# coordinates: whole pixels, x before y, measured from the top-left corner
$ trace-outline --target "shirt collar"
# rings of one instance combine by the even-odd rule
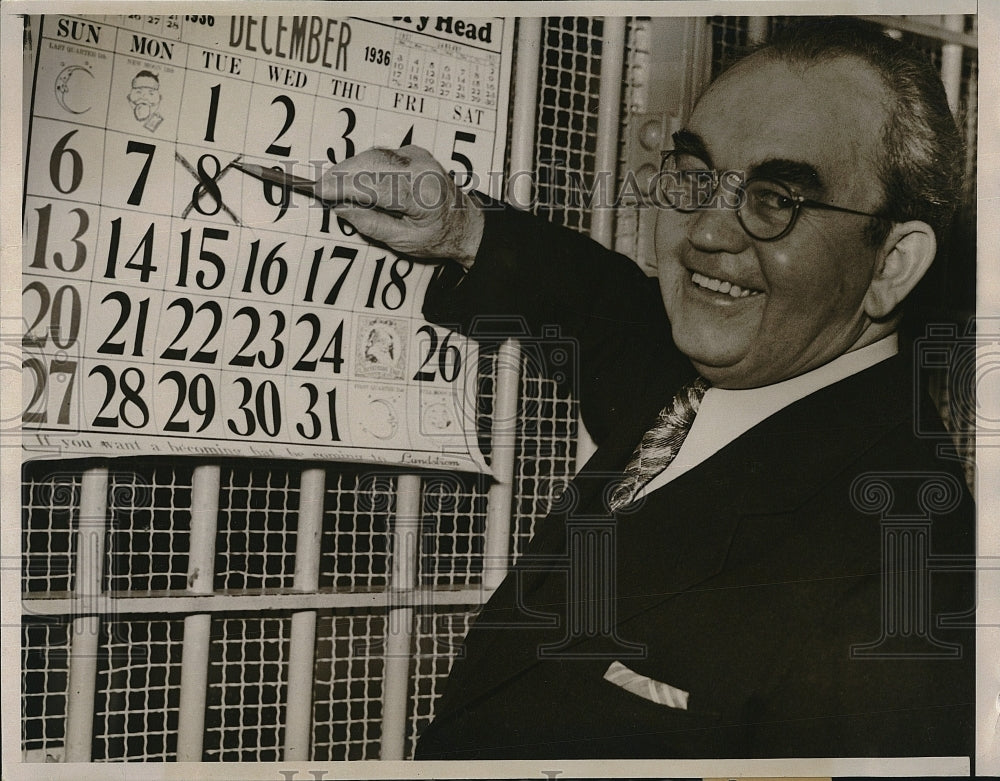
[[[813,392],[870,367],[895,355],[898,351],[898,335],[893,333],[873,343],[848,352],[829,362],[802,374],[770,385],[749,389],[731,389],[711,388],[706,395],[723,396],[733,396],[732,401],[742,404],[753,403],[758,397],[766,401],[766,406],[775,407],[775,411]]]
[[[765,419],[810,394],[873,366],[895,355],[898,351],[898,336],[894,333],[867,346],[848,352],[821,366],[797,376],[774,384],[750,389],[734,389],[709,388],[703,400],[689,432],[673,462],[641,491],[646,494],[664,485],[705,460],[710,456]]]

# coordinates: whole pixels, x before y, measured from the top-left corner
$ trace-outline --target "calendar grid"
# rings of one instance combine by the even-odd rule
[[[24,302],[28,408],[23,421],[30,457],[130,453],[321,458],[399,463],[416,454],[420,464],[472,471],[488,470],[464,415],[466,379],[477,363],[475,343],[422,319],[417,308],[433,268],[370,246],[328,208],[283,188],[251,179],[231,165],[240,159],[311,175],[370,146],[420,144],[450,163],[455,180],[470,188],[498,167],[506,128],[499,121],[503,20],[483,20],[482,35],[493,44],[471,48],[410,29],[358,19],[295,18],[287,32],[264,18],[198,16],[94,17],[46,16],[40,32],[26,179]]]

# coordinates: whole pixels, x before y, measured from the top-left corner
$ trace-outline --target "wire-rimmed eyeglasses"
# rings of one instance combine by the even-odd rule
[[[816,201],[794,193],[782,182],[765,178],[752,177],[745,180],[738,171],[719,172],[694,155],[676,150],[662,152],[660,172],[657,182],[658,194],[666,207],[687,213],[709,208],[733,209],[743,229],[753,238],[763,241],[773,241],[786,236],[793,228],[803,208],[821,209],[875,218],[886,219],[883,215],[856,210]]]

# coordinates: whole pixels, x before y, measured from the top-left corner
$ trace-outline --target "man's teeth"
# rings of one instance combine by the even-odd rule
[[[755,295],[759,295],[761,291],[743,288],[738,285],[722,280],[708,277],[694,271],[691,278],[693,282],[699,286],[721,293],[726,294],[734,298],[741,298]]]

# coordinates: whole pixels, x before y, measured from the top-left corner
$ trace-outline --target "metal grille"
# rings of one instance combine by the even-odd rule
[[[317,632],[318,638],[314,671],[315,680],[313,759],[318,761],[375,759],[379,756],[380,726],[382,714],[382,687],[385,649],[386,617],[385,613],[375,614],[335,615],[328,613],[319,617]]]
[[[180,657],[183,623],[179,620],[152,620],[140,617],[107,621],[102,624],[95,704],[95,729],[93,745],[94,761],[126,759],[146,761],[176,759],[180,688]]]
[[[162,461],[149,461],[142,468],[110,473],[109,478],[109,509],[110,519],[106,544],[106,588],[110,591],[143,591],[184,589],[188,562],[188,544],[190,529],[190,514],[180,509],[190,505],[192,466],[181,463],[168,464]]]
[[[726,69],[729,65],[743,56],[746,52],[748,40],[748,17],[728,16],[715,16],[710,19],[710,25],[712,45],[712,53],[711,74],[713,78]]]
[[[295,535],[299,500],[298,471],[291,471],[278,462],[249,468],[245,466],[228,469],[223,472],[219,511],[219,533],[216,544],[216,589],[273,588],[291,588],[294,568]]]
[[[516,500],[513,522],[513,561],[517,560],[534,534],[536,522],[545,516],[553,502],[563,491],[573,473],[574,450],[571,443],[575,441],[578,404],[567,392],[561,391],[553,380],[527,375],[522,379],[522,431],[519,443],[515,489]]]
[[[26,616],[22,621],[21,674],[22,687],[21,732],[23,750],[34,762],[61,761],[63,754],[67,705],[69,646],[69,624],[63,619],[38,619]]]
[[[574,177],[590,178],[595,168],[596,138],[603,21],[599,18],[581,17],[547,17],[543,24],[538,102],[539,110],[535,142],[536,200],[533,212],[550,220],[587,233],[590,226],[590,212],[577,201]]]
[[[73,590],[72,564],[76,551],[76,537],[74,533],[78,523],[80,475],[68,466],[46,466],[40,469],[35,468],[31,479],[25,480],[22,490],[22,589],[26,592],[60,592]]]
[[[420,583],[430,586],[472,586],[481,582],[485,536],[487,493],[479,476],[464,476],[453,473],[440,473],[424,477],[422,489],[422,528],[419,567]]]
[[[328,475],[325,502],[325,517],[334,522],[325,524],[322,535],[319,586],[324,589],[347,590],[382,588],[387,586],[391,560],[389,545],[389,517],[394,510],[395,476],[372,474],[361,468],[348,468]]]
[[[467,633],[475,616],[475,612],[428,612],[417,615],[411,679],[409,710],[408,752],[412,757],[421,730],[429,724],[434,714],[434,705]]]
[[[411,753],[419,730],[431,719],[440,688],[481,600],[488,480],[477,475],[423,474],[417,584],[430,589],[470,589],[466,603],[417,611],[414,622],[405,742]],[[184,611],[175,614],[103,615],[98,633],[95,710],[90,754],[93,760],[177,760]],[[202,460],[148,458],[108,463],[106,527],[101,582],[106,591],[129,599],[149,594],[169,611],[171,599],[187,593],[195,477]],[[283,758],[291,635],[290,613],[266,608],[262,615],[215,614],[208,637],[208,674],[202,758],[207,761],[271,761]],[[376,759],[380,758],[388,614],[384,608],[348,607],[318,610],[314,663],[312,757],[316,759]],[[276,593],[293,588],[302,495],[300,464],[240,462],[221,467],[214,584],[217,594]],[[326,469],[319,557],[319,593],[349,600],[368,593],[385,592],[391,582],[398,469],[339,464]],[[572,474],[576,405],[554,381],[537,377],[538,363],[524,359],[515,467],[511,557],[517,558],[548,506]],[[83,472],[103,461],[31,462],[23,470],[24,595],[51,596],[73,591]],[[22,642],[23,748],[27,760],[64,759],[70,632],[67,620],[25,617]],[[496,381],[488,374],[480,387],[486,397],[480,413],[489,415]],[[483,363],[491,373],[498,366],[495,354]],[[26,612],[43,603],[25,599]]]
[[[281,757],[286,689],[289,621],[284,617],[249,617],[224,617],[213,620],[208,695],[204,752],[204,759],[239,762],[279,761]]]

